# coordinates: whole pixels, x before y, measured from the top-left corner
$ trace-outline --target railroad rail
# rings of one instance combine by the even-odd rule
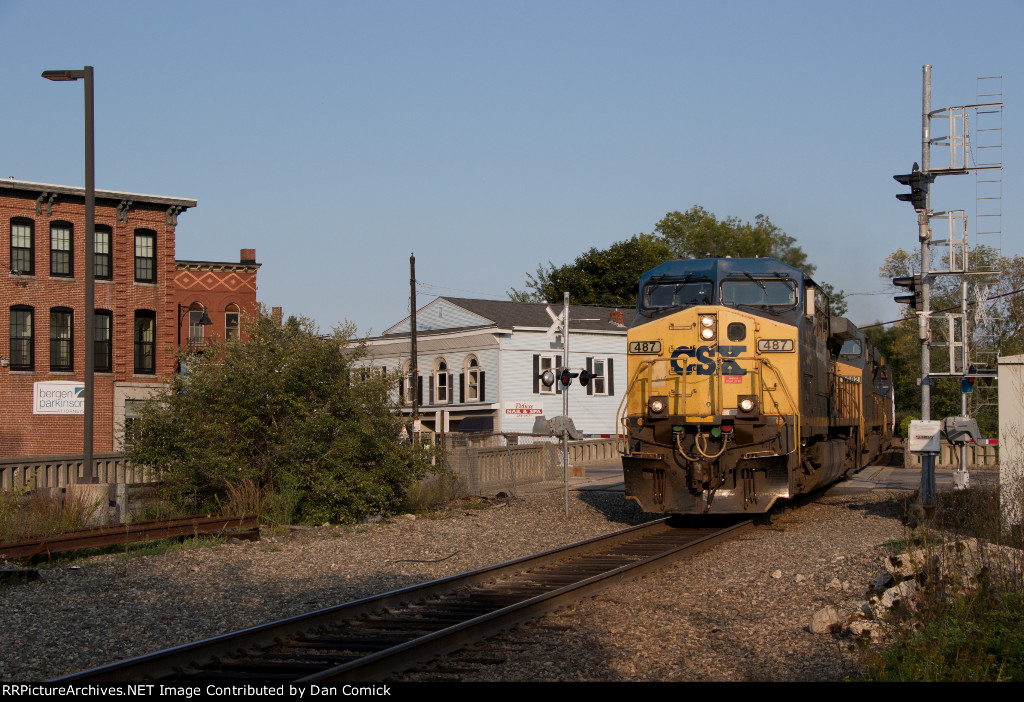
[[[682,557],[698,553],[753,526],[752,520],[724,528],[680,528],[663,519],[553,550],[462,574],[324,609],[62,677],[55,682],[140,681],[213,682],[304,682],[381,680],[589,596],[624,579],[632,579]]]
[[[0,544],[0,558],[12,559],[25,558],[27,562],[36,556],[45,553],[48,557],[53,553],[131,543],[198,535],[213,535],[230,532],[234,533],[258,527],[257,517],[210,516],[203,515],[167,520],[146,520],[108,528],[79,530],[51,537],[4,544]]]

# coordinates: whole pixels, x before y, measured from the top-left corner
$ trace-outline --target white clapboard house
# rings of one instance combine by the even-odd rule
[[[411,317],[407,317],[378,336],[367,339],[368,365],[394,379],[400,404],[407,417],[412,411],[413,391],[418,394],[422,424],[425,430],[464,431],[530,432],[538,416],[550,418],[563,414],[563,390],[558,382],[547,388],[537,377],[545,370],[563,367],[563,341],[553,318],[562,312],[562,305],[440,297],[417,311],[418,378],[411,375]],[[586,369],[596,375],[584,389],[575,378],[569,388],[569,414],[578,430],[587,435],[615,435],[616,415],[625,389],[626,331],[635,310],[581,305],[570,307],[569,338],[569,367],[576,371]]]

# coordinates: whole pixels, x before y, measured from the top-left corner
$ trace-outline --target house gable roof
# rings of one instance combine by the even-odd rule
[[[417,311],[417,326],[419,332],[434,333],[483,327],[495,327],[501,329],[525,328],[546,329],[552,325],[552,317],[547,313],[548,308],[557,315],[561,310],[561,306],[556,304],[462,298],[440,297]],[[578,331],[625,331],[633,319],[636,309],[579,305],[570,306],[570,329]],[[407,317],[384,332],[382,336],[409,335],[411,317]],[[621,323],[615,318],[618,313],[623,314]]]

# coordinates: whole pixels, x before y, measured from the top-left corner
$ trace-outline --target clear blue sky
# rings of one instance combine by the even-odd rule
[[[860,324],[899,316],[886,290],[877,270],[892,249],[917,247],[915,212],[893,196],[902,189],[891,177],[920,159],[921,66],[933,65],[933,107],[975,103],[977,76],[1003,75],[1003,251],[1020,254],[1021,202],[1024,2],[683,2],[451,1],[303,2],[0,0],[4,108],[0,113],[0,177],[82,186],[82,87],[43,80],[42,70],[96,67],[97,188],[196,198],[199,204],[179,219],[177,253],[183,259],[236,261],[240,248],[257,248],[261,302],[313,318],[326,329],[348,318],[364,333],[381,331],[408,314],[409,253],[416,253],[420,305],[440,295],[502,299],[542,262],[567,263],[584,251],[648,231],[668,212],[700,205],[721,217],[766,215],[801,244],[823,279],[851,293],[851,317]],[[941,179],[933,191],[933,208],[975,210],[974,177]]]

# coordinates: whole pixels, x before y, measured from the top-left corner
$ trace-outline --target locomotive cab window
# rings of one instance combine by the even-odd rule
[[[653,282],[645,286],[642,301],[644,309],[660,309],[698,305],[712,304],[714,300],[714,283],[707,279],[689,280],[685,279],[681,281],[665,281]]]
[[[860,340],[852,339],[844,342],[840,352],[841,357],[842,356],[854,357],[859,358],[862,352],[862,346]]]
[[[749,306],[786,308],[792,308],[799,302],[794,282],[789,280],[771,279],[751,279],[741,279],[724,280],[721,285],[721,299],[723,305],[736,306],[744,305]]]

